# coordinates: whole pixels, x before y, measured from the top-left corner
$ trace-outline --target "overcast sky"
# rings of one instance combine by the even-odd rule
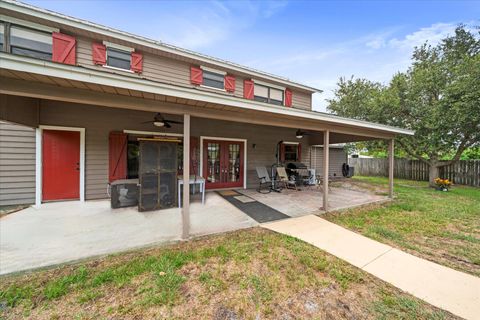
[[[224,2],[218,1],[45,1],[26,1],[27,3],[129,32],[162,41],[282,76],[324,90],[323,94],[314,94],[314,110],[325,111],[326,99],[331,97],[339,77],[362,77],[386,83],[398,71],[404,71],[408,66],[413,47],[427,40],[434,44],[453,31],[457,24],[479,25],[480,1],[372,1],[368,2],[356,1],[273,1],[269,2],[249,1]]]

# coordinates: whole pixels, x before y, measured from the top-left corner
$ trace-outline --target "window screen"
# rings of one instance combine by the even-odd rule
[[[0,51],[3,51],[4,49],[4,24],[2,23],[0,23]]]
[[[215,73],[208,71],[203,70],[203,85],[220,89],[224,89],[224,75],[222,74]]]
[[[283,91],[278,89],[272,88],[270,88],[270,102],[274,104],[281,105],[283,105]]]
[[[52,54],[52,35],[49,33],[12,25],[10,29],[10,37],[11,53],[16,54],[28,56],[38,58],[46,60],[51,60]]]
[[[107,65],[112,67],[130,70],[131,64],[131,53],[127,51],[123,51],[115,48],[107,47]]]
[[[254,87],[254,100],[262,102],[265,102],[274,104],[279,105],[283,105],[284,94],[282,90],[269,87],[257,84],[255,84]]]

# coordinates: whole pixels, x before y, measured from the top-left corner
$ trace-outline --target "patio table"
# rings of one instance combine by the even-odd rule
[[[202,177],[194,175],[190,175],[189,180],[189,184],[194,186],[193,187],[193,194],[195,194],[195,189],[196,184],[199,184],[200,188],[200,192],[202,193],[202,204],[204,204],[205,200],[205,179]],[[181,208],[181,190],[182,190],[181,186],[182,186],[184,182],[182,174],[177,177],[178,183],[178,207]]]

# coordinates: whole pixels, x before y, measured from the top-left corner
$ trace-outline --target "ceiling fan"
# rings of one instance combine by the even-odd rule
[[[168,120],[164,118],[161,114],[162,113],[158,113],[154,116],[154,120],[152,121],[141,122],[143,123],[141,124],[150,123],[151,123],[156,126],[159,127],[171,128],[171,124],[183,124],[183,122],[172,120]]]
[[[299,129],[296,132],[296,138],[300,139],[304,137],[303,136],[311,135],[307,132],[303,131]]]

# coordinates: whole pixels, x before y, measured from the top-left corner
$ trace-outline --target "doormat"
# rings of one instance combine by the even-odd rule
[[[216,192],[226,200],[246,214],[257,222],[262,223],[289,218],[289,216],[284,214],[279,211],[253,199],[250,199],[253,201],[244,201],[247,200],[242,197],[240,201],[238,195],[240,194],[234,191],[232,192],[236,194],[229,195],[225,195],[225,191]]]
[[[218,193],[222,196],[236,196],[240,195],[239,193],[233,190],[225,190],[221,191],[218,191]]]

